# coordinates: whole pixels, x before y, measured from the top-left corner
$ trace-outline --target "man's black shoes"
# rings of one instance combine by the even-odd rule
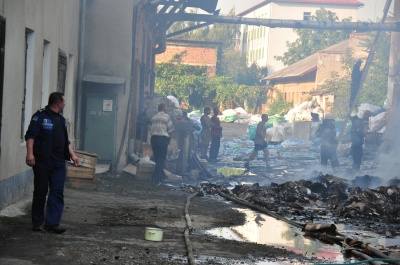
[[[61,234],[65,232],[66,230],[67,229],[61,228],[58,226],[44,226],[44,229],[49,232],[52,232],[57,234]]]
[[[38,232],[43,230],[42,229],[41,225],[34,225],[33,224],[32,231]]]

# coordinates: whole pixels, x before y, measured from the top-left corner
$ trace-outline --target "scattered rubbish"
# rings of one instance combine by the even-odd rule
[[[245,171],[245,169],[243,168],[218,168],[217,171],[217,173],[222,175],[226,177],[228,177],[238,175],[242,175]]]

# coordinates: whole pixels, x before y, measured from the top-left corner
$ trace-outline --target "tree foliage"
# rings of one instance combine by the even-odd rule
[[[200,108],[203,103],[202,99],[207,97],[208,86],[207,83],[207,77],[206,73],[207,69],[205,66],[193,66],[185,64],[182,64],[180,58],[183,54],[179,56],[174,56],[173,60],[165,63],[157,63],[155,69],[155,92],[164,95],[173,95],[182,101],[186,102],[193,106]]]
[[[219,54],[217,70],[217,76],[211,77],[206,77],[206,67],[190,66],[181,64],[181,58],[185,53],[176,54],[170,62],[166,63],[161,63],[156,65],[156,78],[155,91],[160,94],[166,95],[171,94],[175,95],[178,99],[183,100],[191,106],[197,108],[201,108],[205,100],[211,97],[216,104],[222,104],[234,102],[238,105],[246,107],[248,111],[253,111],[264,102],[266,101],[266,92],[264,87],[261,87],[261,78],[267,75],[267,69],[253,65],[247,67],[244,55],[234,49],[239,36],[240,25],[222,24],[214,24],[178,35],[174,39],[205,41],[220,42],[223,52]],[[169,28],[168,34],[195,25],[193,22],[176,22]],[[232,9],[228,15],[234,15],[234,9]],[[197,13],[197,9],[190,12]]]
[[[292,105],[292,103],[288,102],[285,101],[281,93],[277,92],[277,97],[275,98],[270,99],[270,103],[268,105],[268,109],[266,113],[270,116],[272,116],[276,114],[283,115],[289,110]]]
[[[382,106],[387,96],[388,74],[388,64],[390,52],[390,33],[381,33],[375,54],[373,62],[370,67],[363,85],[360,89],[358,101],[356,106],[362,103],[368,103],[379,106]],[[355,60],[352,56],[352,51],[350,50],[341,58],[342,66],[347,72],[344,76],[340,77],[337,72],[332,72],[330,79],[328,79],[322,87],[324,89],[328,89],[335,97],[334,103],[331,111],[335,116],[343,118],[348,113],[350,93],[351,73]],[[375,37],[375,34],[370,34],[368,38],[360,44],[365,48],[365,50],[369,52]]]
[[[338,43],[348,38],[350,31],[336,30],[310,29],[294,29],[293,31],[298,34],[298,38],[293,43],[287,42],[286,45],[289,49],[281,56],[275,56],[274,58],[282,62],[286,65],[290,65],[307,57],[321,50]],[[319,21],[323,21],[338,22],[339,20],[335,12],[330,11],[323,8],[316,11],[315,15],[311,16],[309,20]],[[351,18],[346,18],[341,21],[351,21]]]

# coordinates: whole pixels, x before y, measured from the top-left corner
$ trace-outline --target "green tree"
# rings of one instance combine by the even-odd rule
[[[373,61],[368,72],[364,83],[359,92],[360,93],[356,107],[361,103],[368,103],[379,106],[382,106],[387,96],[388,66],[390,51],[390,33],[381,33]],[[344,76],[340,77],[337,72],[333,72],[330,78],[326,81],[322,87],[322,89],[326,89],[332,93],[335,97],[331,112],[336,116],[342,118],[348,113],[350,93],[351,73],[355,60],[352,56],[353,52],[349,49],[346,54],[341,59],[342,67],[346,72]],[[369,52],[375,37],[375,34],[370,34],[368,38],[360,44],[365,48],[365,50]]]
[[[338,43],[348,38],[350,31],[336,30],[312,29],[294,29],[293,31],[298,34],[298,38],[293,43],[287,42],[286,45],[289,49],[281,56],[275,56],[274,58],[282,62],[286,65],[290,65],[307,57],[317,52],[318,51]],[[317,10],[315,15],[311,16],[310,20],[321,21],[326,21],[335,22],[339,21],[338,16],[333,12],[322,8]],[[341,21],[351,21],[351,18],[346,18]]]
[[[276,114],[281,115],[285,115],[292,105],[292,103],[288,102],[285,101],[281,93],[277,92],[277,97],[273,99],[271,99],[268,105],[268,110],[265,112],[270,116],[272,116]]]
[[[174,95],[179,99],[184,101],[197,108],[202,107],[204,98],[207,98],[208,86],[206,72],[207,70],[205,66],[193,66],[180,63],[180,55],[176,55],[170,62],[156,64],[155,71],[155,92],[165,96],[170,95]]]
[[[377,47],[374,58],[368,73],[364,84],[360,91],[359,103],[368,102],[378,106],[382,106],[387,97],[388,76],[389,70],[390,43],[390,33],[386,32],[382,32],[378,41]],[[373,42],[376,34],[370,34],[370,37],[361,45],[369,52]]]
[[[240,25],[222,24],[214,24],[178,35],[174,37],[178,39],[204,41],[221,42],[221,50],[218,54],[217,76],[208,78],[203,75],[202,71],[195,73],[193,69],[187,72],[184,72],[179,60],[183,54],[177,54],[168,65],[156,65],[156,72],[156,92],[163,94],[168,93],[174,93],[181,99],[193,106],[198,107],[199,102],[211,97],[216,104],[233,102],[241,106],[245,105],[249,111],[252,111],[266,101],[266,92],[264,87],[259,87],[261,78],[267,75],[267,69],[254,65],[247,67],[244,54],[235,50],[235,46],[239,35]],[[171,27],[168,32],[169,33],[195,25],[188,22],[176,22]],[[175,63],[175,67],[180,68],[167,70],[166,68],[172,67],[171,63]],[[234,8],[227,15],[234,15]],[[175,76],[180,74],[188,76],[184,77]],[[188,88],[183,88],[183,85],[188,85]],[[197,13],[197,10],[192,10],[193,13]],[[205,83],[200,84],[201,80]]]

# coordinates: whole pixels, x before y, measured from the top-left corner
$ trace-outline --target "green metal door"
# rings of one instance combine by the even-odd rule
[[[115,96],[95,95],[87,94],[86,115],[85,123],[86,123],[84,143],[84,151],[91,152],[98,154],[100,161],[113,163],[115,159],[115,139],[116,123],[117,99]]]

